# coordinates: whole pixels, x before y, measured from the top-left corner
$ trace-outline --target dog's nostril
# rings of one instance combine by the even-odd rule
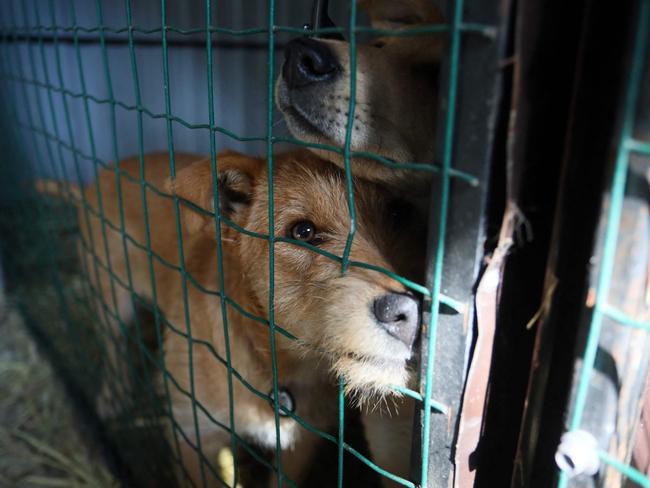
[[[340,68],[335,56],[331,49],[325,43],[312,39],[299,38],[293,40],[288,43],[285,51],[285,61],[282,69],[283,77],[290,88],[297,88],[308,84],[325,81],[333,78]]]
[[[300,61],[300,62],[306,70],[312,73],[318,73],[318,69],[313,59],[308,56],[303,56]]]
[[[376,319],[379,325],[390,335],[398,339],[407,345],[411,346],[417,334],[418,326],[418,305],[414,298],[406,294],[394,293],[390,293],[377,298],[374,303],[373,310]]]

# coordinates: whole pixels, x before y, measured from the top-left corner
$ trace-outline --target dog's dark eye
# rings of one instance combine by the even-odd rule
[[[310,242],[314,241],[316,234],[316,228],[313,222],[307,220],[303,220],[305,221],[300,221],[294,224],[291,229],[291,237],[296,240],[306,242]]]

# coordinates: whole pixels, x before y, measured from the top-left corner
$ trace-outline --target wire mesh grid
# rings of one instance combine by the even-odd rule
[[[337,486],[344,485],[344,452],[350,453],[379,474],[403,486],[413,487],[417,484],[386,471],[345,441],[344,384],[340,379],[338,401],[338,434],[322,432],[274,400],[278,395],[278,373],[275,359],[277,333],[293,340],[297,338],[275,321],[275,244],[284,242],[309,249],[339,263],[343,274],[352,266],[386,274],[414,291],[431,299],[430,321],[426,326],[427,359],[425,389],[421,392],[395,387],[400,393],[419,401],[423,419],[423,437],[419,454],[422,460],[418,485],[429,486],[429,425],[432,409],[446,414],[446,406],[432,398],[438,312],[440,303],[460,311],[462,304],[441,292],[450,183],[454,178],[476,187],[479,179],[453,168],[454,123],[462,34],[466,32],[483,32],[489,27],[462,22],[463,0],[456,0],[449,23],[396,31],[375,29],[357,25],[357,1],[351,1],[348,27],[311,29],[275,24],[276,0],[268,0],[267,26],[244,29],[229,29],[212,26],[212,12],[217,0],[205,0],[205,25],[194,29],[177,28],[167,14],[166,0],[161,0],[160,27],[145,29],[135,25],[131,0],[125,0],[123,7],[124,25],[113,27],[105,25],[102,2],[95,1],[96,26],[78,25],[75,1],[66,2],[71,25],[60,25],[56,17],[64,5],[50,0],[47,6],[25,0],[16,6],[12,1],[3,7],[0,41],[1,77],[11,91],[4,103],[11,122],[8,128],[20,143],[29,145],[32,138],[42,138],[46,152],[37,154],[38,164],[49,165],[51,174],[60,175],[61,192],[83,209],[84,218],[80,225],[88,227],[91,218],[99,219],[102,227],[102,243],[79,235],[79,243],[92,259],[81,263],[83,282],[73,289],[61,280],[54,262],[44,274],[56,295],[59,311],[64,318],[67,339],[83,354],[91,356],[94,347],[101,356],[106,344],[116,340],[104,323],[107,318],[119,323],[121,334],[136,343],[137,355],[123,355],[135,382],[171,423],[174,436],[168,451],[180,463],[179,442],[187,443],[199,454],[202,484],[215,477],[222,486],[228,486],[210,459],[203,456],[198,416],[203,414],[230,436],[233,456],[241,447],[276,476],[278,485],[296,486],[282,471],[280,416],[289,416],[306,429],[338,447]],[[352,151],[351,140],[355,111],[357,33],[387,36],[413,36],[436,33],[448,35],[450,68],[447,90],[448,103],[441,164],[397,163],[374,153]],[[436,174],[441,183],[434,275],[427,287],[373,265],[352,260],[350,253],[357,229],[351,160],[357,157],[369,158],[384,166]],[[339,33],[348,35],[351,80],[345,143],[342,148],[274,135],[274,92],[276,37],[278,33],[309,35]],[[274,147],[279,143],[321,149],[341,155],[344,159],[349,215],[349,232],[344,252],[340,257],[311,245],[275,234],[273,192]],[[218,124],[215,109],[213,34],[237,37],[266,35],[268,56],[266,120],[266,135],[240,135]],[[176,175],[174,132],[177,126],[206,133],[209,141],[215,212],[201,207],[144,180],[144,117],[165,121],[171,177]],[[216,133],[240,141],[256,141],[265,143],[268,174],[268,232],[264,234],[246,230],[220,213],[217,179],[219,160]],[[157,345],[161,348],[164,334],[177,334],[187,340],[190,388],[187,392],[166,369],[164,355],[154,356],[145,345],[138,320],[134,335],[116,311],[118,291],[127,290],[136,302],[126,247],[134,246],[147,253],[154,304],[140,303],[154,313]],[[269,316],[257,316],[246,310],[223,291],[222,225],[269,243]],[[199,34],[205,35],[208,119],[206,123],[194,124],[173,113],[168,44],[171,32],[181,36]],[[257,390],[231,364],[228,323],[229,313],[242,314],[267,327],[272,360],[273,388],[271,394]],[[180,217],[183,206],[213,218],[218,260],[219,289],[207,289],[186,269]],[[271,464],[258,451],[235,431],[233,385],[236,381],[273,406],[275,420],[276,458]],[[196,397],[193,366],[193,347],[205,346],[228,371],[229,406],[228,423],[219,422]],[[190,286],[220,299],[226,355],[221,357],[210,343],[193,337],[188,294]],[[159,36],[165,108],[161,114],[143,104],[136,45],[138,35]],[[152,250],[146,198],[148,191],[173,202],[178,240],[178,266]],[[121,160],[118,141],[121,136],[116,114],[121,109],[136,117],[140,178],[136,178],[97,156],[97,138],[109,136],[113,161]],[[172,323],[158,311],[154,262],[174,269],[182,277],[184,324]],[[135,104],[124,103],[114,89],[106,39],[108,35],[126,34]],[[127,179],[139,185],[145,214],[146,241],[142,243],[126,232],[120,184]],[[82,55],[83,34],[98,34],[107,99],[89,91],[85,79],[87,68]],[[119,222],[105,218],[97,174],[102,169],[114,170],[119,206]],[[194,434],[189,436],[174,418],[170,402],[170,389],[177,389],[191,400]],[[60,44],[64,36],[71,36],[81,90],[75,91],[65,85]],[[84,161],[92,164],[99,205],[96,210],[82,193],[79,200],[67,182],[83,182],[81,166]],[[119,231],[127,267],[127,281],[113,272],[106,232]],[[82,101],[90,153],[83,151],[68,108],[72,100]],[[100,317],[101,335],[82,338],[71,307],[78,307],[90,317]],[[99,133],[90,108],[92,104],[107,106],[111,113],[108,135]],[[136,363],[155,369],[163,378],[164,396],[159,399],[149,378],[138,370]],[[30,204],[42,223],[52,215],[51,203],[34,197]],[[105,303],[97,286],[100,272],[110,275],[112,303]],[[44,45],[44,35],[52,35],[56,70],[51,74]],[[121,420],[136,429],[142,421],[154,430],[156,422],[127,415]],[[63,164],[64,152],[74,158],[74,174],[69,174]],[[119,380],[111,383],[115,398],[124,401]],[[39,238],[45,246],[56,238],[46,229]],[[64,110],[65,127],[59,127],[58,107]],[[34,304],[27,301],[21,305],[27,315]],[[86,357],[79,364],[93,364],[93,357]],[[128,403],[118,407],[127,412],[134,410]],[[14,47],[20,43],[26,46],[23,52]],[[236,468],[233,486],[239,481]],[[29,214],[17,218],[29,221]]]
[[[588,402],[589,385],[596,368],[596,362],[604,319],[608,318],[623,326],[650,332],[650,323],[637,320],[609,303],[615,266],[615,259],[619,242],[621,221],[631,157],[635,154],[645,157],[650,156],[650,143],[634,138],[634,126],[639,104],[644,70],[647,60],[650,24],[650,1],[641,0],[631,60],[631,65],[624,97],[622,126],[616,152],[615,165],[609,193],[609,201],[606,213],[606,224],[602,249],[602,255],[596,287],[596,294],[585,347],[575,389],[575,395],[568,423],[569,432],[580,429],[586,412],[590,409],[599,409],[597,405]],[[601,462],[611,467],[638,486],[650,487],[650,479],[628,463],[616,458],[602,448],[597,454]],[[563,488],[568,486],[570,477],[562,471],[557,485]]]

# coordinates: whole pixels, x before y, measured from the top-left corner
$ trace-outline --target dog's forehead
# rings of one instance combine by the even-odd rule
[[[344,171],[333,164],[317,157],[310,153],[302,153],[280,161],[274,169],[274,201],[275,205],[290,214],[307,214],[329,220],[345,223],[349,222],[349,215],[347,181]],[[386,203],[388,195],[375,184],[369,181],[353,178],[352,185],[356,212],[362,216],[371,213],[376,214]]]

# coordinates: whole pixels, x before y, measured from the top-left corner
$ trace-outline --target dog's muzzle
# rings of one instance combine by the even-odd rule
[[[415,299],[408,294],[396,293],[391,293],[382,296],[376,299],[373,305],[373,313],[378,324],[391,336],[397,339],[409,347],[411,347],[417,335],[419,322],[418,305]]]
[[[285,51],[285,60],[282,69],[282,75],[289,89],[293,89],[300,88],[307,85],[325,82],[333,79],[341,69],[336,57],[330,48],[324,43],[314,39],[306,38],[298,38],[290,41],[287,45]]]

